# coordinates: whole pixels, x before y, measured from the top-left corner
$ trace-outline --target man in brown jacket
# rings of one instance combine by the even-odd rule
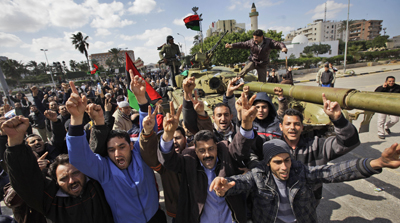
[[[248,63],[238,75],[242,77],[250,71],[256,68],[258,75],[258,81],[262,82],[266,82],[266,76],[267,66],[269,62],[269,55],[272,49],[281,49],[283,53],[288,51],[285,44],[263,36],[264,32],[261,30],[257,30],[253,32],[253,39],[249,40],[245,42],[241,42],[232,44],[227,43],[224,48],[233,48],[246,49],[250,49],[251,53],[249,57],[250,62]]]
[[[256,133],[252,130],[252,124],[256,116],[256,109],[250,105],[245,97],[242,112],[242,123],[240,131],[235,136],[229,146],[227,141],[218,142],[214,134],[208,130],[199,131],[194,138],[195,148],[189,148],[184,150],[184,154],[178,154],[173,149],[173,136],[178,124],[181,107],[175,116],[174,109],[171,109],[171,114],[167,114],[164,120],[164,133],[160,140],[160,148],[158,152],[158,157],[161,164],[166,168],[182,174],[179,194],[178,211],[176,219],[176,223],[185,222],[246,222],[245,197],[241,195],[227,198],[218,198],[213,194],[208,192],[207,189],[212,181],[217,176],[230,176],[241,172],[238,168],[238,163],[249,155],[249,149],[254,141],[254,137]]]

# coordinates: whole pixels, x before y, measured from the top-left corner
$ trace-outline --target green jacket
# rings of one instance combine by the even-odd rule
[[[159,53],[160,58],[162,61],[165,57],[168,60],[167,65],[172,65],[172,61],[169,59],[175,59],[177,54],[177,56],[180,56],[181,52],[180,54],[179,46],[176,44],[167,44],[163,46]],[[181,62],[177,61],[175,62],[175,66],[179,66]]]

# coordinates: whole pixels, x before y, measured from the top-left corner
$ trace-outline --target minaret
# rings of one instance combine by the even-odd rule
[[[251,30],[257,30],[258,28],[258,15],[259,15],[257,11],[256,10],[255,4],[253,2],[252,6],[250,14],[249,12],[249,16],[251,19]]]

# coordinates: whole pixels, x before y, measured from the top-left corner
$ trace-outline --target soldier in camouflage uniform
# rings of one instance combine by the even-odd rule
[[[175,75],[179,72],[180,61],[177,60],[177,57],[179,57],[181,53],[180,52],[179,47],[178,45],[174,43],[174,38],[171,36],[167,36],[167,44],[165,44],[162,48],[159,53],[160,59],[164,61],[164,63],[170,67],[171,73],[171,82],[173,87],[177,87],[175,79]]]

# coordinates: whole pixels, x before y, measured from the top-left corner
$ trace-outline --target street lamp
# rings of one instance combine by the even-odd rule
[[[178,33],[176,34],[179,35],[183,37],[184,38],[185,46],[185,56],[187,56],[186,51],[186,42],[185,38],[182,34]]]
[[[50,65],[47,58],[46,51],[48,51],[48,49],[39,49],[44,52],[48,66],[50,67]],[[53,77],[52,69],[50,68],[51,77],[54,87],[56,87]]]
[[[344,74],[346,74],[346,70],[347,54],[347,49],[349,34],[349,16],[350,4],[350,0],[348,0],[348,11],[347,15],[346,32],[345,46],[344,59]]]

